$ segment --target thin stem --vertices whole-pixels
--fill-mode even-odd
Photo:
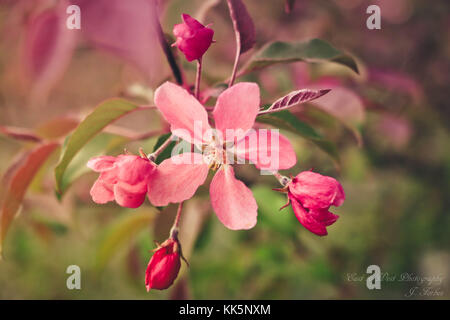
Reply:
[[[233,85],[236,78],[236,74],[239,61],[240,55],[240,46],[238,42],[236,50],[236,54],[234,63],[231,77],[229,83],[229,87],[231,87]]]
[[[170,237],[176,240],[178,240],[179,224],[180,219],[183,206],[183,202],[180,202],[178,207],[176,216],[174,222],[170,231]]]
[[[197,69],[195,85],[195,89],[194,93],[196,98],[199,99],[200,91],[201,74],[202,70],[202,58],[199,58],[197,61]]]
[[[174,225],[172,226],[177,227],[179,226],[180,216],[181,218],[181,213],[183,205],[183,202],[180,202],[178,208],[176,217],[174,221]]]
[[[172,134],[160,147],[148,156],[149,160],[154,161],[155,161],[158,156],[166,149],[173,140],[174,135]]]
[[[278,172],[276,172],[272,174],[277,178],[277,179],[283,187],[287,185],[290,181],[291,180],[287,177],[282,175]]]
[[[167,59],[173,74],[177,83],[181,85],[183,84],[183,78],[181,72],[173,55],[171,49],[170,45],[167,42],[158,17],[156,13],[156,6],[154,6],[153,11],[153,16],[155,23],[155,27],[160,45]]]

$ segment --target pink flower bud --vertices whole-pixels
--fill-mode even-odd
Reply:
[[[166,289],[172,285],[178,274],[181,264],[180,260],[181,254],[181,248],[179,242],[175,239],[169,238],[158,248],[150,260],[146,272],[145,283],[147,290],[154,289],[162,290]]]
[[[207,50],[213,41],[214,31],[206,26],[206,27],[196,20],[187,14],[182,14],[183,23],[174,25],[173,32],[177,39],[173,46],[177,46],[184,54],[187,60],[190,61],[200,59]]]
[[[87,166],[93,170],[100,173],[99,177],[92,187],[90,193],[94,202],[102,204],[115,200],[121,206],[131,208],[137,208],[144,202],[148,187],[148,183],[151,175],[157,166],[145,158],[134,155],[120,155],[116,157],[110,156],[102,156],[93,158],[88,161]]]
[[[345,199],[344,190],[339,182],[333,178],[325,176],[309,171],[305,171],[298,174],[287,186],[287,190],[290,203],[291,202],[294,213],[301,224],[307,229],[317,235],[323,236],[328,234],[326,228],[335,222],[340,217],[328,211],[330,206],[341,206]]]

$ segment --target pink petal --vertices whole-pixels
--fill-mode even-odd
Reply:
[[[190,142],[202,142],[205,132],[210,130],[207,113],[204,108],[195,97],[190,94],[185,89],[170,82],[166,82],[156,90],[154,99],[157,107],[161,112],[166,120],[166,121],[170,123],[172,133]]]
[[[200,22],[190,16],[190,15],[182,13],[182,19],[184,22],[190,29],[199,30],[203,29],[204,27]]]
[[[131,185],[121,181],[118,181],[114,186],[114,196],[115,200],[120,206],[130,208],[136,208],[140,206],[144,202],[146,193],[147,185],[146,180],[136,185]]]
[[[329,209],[314,209],[310,210],[309,214],[313,216],[315,220],[325,225],[325,226],[329,226],[336,222],[338,220],[339,216],[332,213],[327,210]]]
[[[288,169],[295,165],[297,160],[295,152],[289,140],[276,130],[258,129],[260,130],[251,130],[244,139],[240,140],[236,145],[236,152],[237,156],[252,161],[258,169],[272,171]]]
[[[304,171],[296,176],[289,185],[289,190],[302,204],[306,208],[318,209],[327,208],[331,205],[339,206],[345,201],[345,195],[342,187],[338,181],[331,177],[325,176],[309,171]]]
[[[296,198],[289,193],[289,198],[291,202],[293,210],[295,215],[299,221],[306,229],[315,234],[320,236],[324,236],[328,234],[325,223],[320,221],[316,220],[315,216],[310,214],[296,199]]]
[[[201,155],[196,153],[184,153],[163,161],[151,177],[148,187],[148,197],[151,203],[155,206],[165,206],[171,203],[177,203],[191,198],[195,193],[198,187],[205,182],[209,170],[208,165],[204,163]]]
[[[98,156],[100,157],[95,157],[90,159],[87,164],[87,167],[97,172],[101,172],[112,169],[114,166],[115,161],[116,163],[116,157],[110,156]]]
[[[250,130],[253,126],[260,107],[260,94],[258,85],[254,83],[243,82],[236,84],[221,93],[217,100],[213,114],[215,121],[215,126],[224,136],[224,140],[229,141],[235,138],[240,139],[244,137],[248,130]],[[231,134],[227,134],[227,129],[235,131]]]
[[[156,165],[148,160],[135,155],[121,155],[117,157],[116,167],[117,165],[117,176],[118,180],[125,182],[129,184],[134,185],[140,183],[145,180],[147,180],[150,175],[156,167]]]
[[[235,178],[233,168],[230,166],[226,165],[216,173],[210,185],[210,195],[212,206],[219,220],[228,228],[233,230],[248,229],[253,228],[257,221],[257,204],[250,189],[242,182]]]
[[[113,186],[110,184],[105,183],[100,177],[96,182],[95,182],[90,191],[90,195],[91,195],[93,201],[99,204],[104,204],[110,201],[114,201],[114,196],[112,188]]]
[[[337,187],[337,191],[333,200],[332,205],[338,207],[342,205],[345,200],[345,195],[344,190],[342,186],[339,182],[336,181],[338,185]]]
[[[201,58],[211,45],[214,33],[213,29],[207,28],[203,28],[203,29],[196,31],[194,36],[182,40],[177,42],[178,47],[185,55],[188,61],[192,61]]]

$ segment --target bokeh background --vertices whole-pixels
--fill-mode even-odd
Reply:
[[[84,169],[85,160],[94,155],[120,153],[124,147],[134,153],[141,146],[150,153],[158,137],[135,141],[124,139],[122,133],[164,130],[165,125],[155,111],[138,112],[119,121],[114,129],[93,139],[76,159],[73,171],[77,177],[61,201],[55,197],[53,169],[59,155],[52,156],[33,181],[7,236],[0,268],[0,299],[163,299],[172,298],[219,299],[449,299],[450,268],[450,148],[449,125],[450,17],[448,1],[378,0],[296,1],[290,13],[286,13],[284,1],[245,0],[256,27],[257,49],[270,40],[301,41],[318,37],[357,58],[360,76],[337,64],[307,64],[303,62],[274,66],[241,78],[260,83],[264,103],[268,103],[293,90],[310,86],[331,87],[335,93],[322,102],[327,113],[312,104],[296,108],[295,114],[338,145],[341,162],[340,168],[329,157],[310,142],[282,130],[292,141],[297,152],[298,164],[283,174],[294,174],[312,167],[318,172],[336,177],[343,184],[347,198],[343,206],[333,210],[341,217],[325,237],[316,237],[300,225],[290,209],[278,210],[285,202],[284,196],[270,189],[278,187],[275,178],[261,175],[251,166],[241,166],[236,173],[253,191],[259,205],[258,225],[250,231],[230,231],[221,224],[208,205],[208,181],[186,205],[182,220],[181,241],[191,267],[183,266],[178,280],[170,290],[146,293],[144,283],[145,269],[154,247],[153,240],[164,241],[177,208],[170,206],[159,212],[148,203],[136,210],[122,208],[114,204],[95,205],[88,194],[96,175]],[[43,27],[34,19],[46,8],[67,3],[60,1],[5,1],[0,1],[0,125],[41,130],[50,122],[76,118],[86,114],[104,99],[119,96],[144,103],[151,101],[154,88],[172,76],[155,38],[150,36],[142,19],[129,19],[135,27],[122,43],[116,39],[122,31],[107,22],[119,20],[147,1],[109,2],[115,10],[99,9],[82,20],[82,32],[60,35],[57,21]],[[165,32],[169,34],[182,13],[188,13],[206,23],[213,23],[216,41],[204,57],[203,88],[219,83],[229,76],[234,58],[235,40],[225,1],[195,1],[173,0],[161,2],[160,18]],[[0,170],[3,174],[22,151],[34,145],[2,134],[0,138]],[[381,290],[368,290],[365,283],[366,268],[373,264],[380,266],[384,279]],[[82,270],[82,290],[67,290],[66,267],[77,264]],[[368,30],[366,9],[372,3],[381,7],[381,30]],[[174,51],[187,79],[193,81],[195,67]],[[37,53],[30,57],[28,45],[37,29],[48,35],[40,38]],[[402,275],[438,278],[440,282],[399,281]],[[54,37],[60,38],[61,54],[49,57],[45,49],[55,45]],[[429,294],[408,296],[410,289],[417,286],[422,290],[430,286]],[[41,70],[44,59],[50,59],[54,72],[49,75]],[[244,62],[255,52],[243,55]]]

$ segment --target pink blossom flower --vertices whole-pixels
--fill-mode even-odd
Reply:
[[[150,260],[146,271],[145,282],[147,290],[153,289],[164,290],[171,286],[178,275],[181,264],[180,258],[181,256],[181,247],[177,240],[170,238],[158,247]]]
[[[183,23],[174,25],[173,32],[177,39],[173,46],[177,46],[184,54],[187,60],[190,61],[200,59],[207,50],[213,41],[214,31],[207,26],[203,26],[200,22],[191,17],[187,14],[182,14]]]
[[[340,217],[328,211],[330,206],[341,206],[345,199],[344,190],[339,182],[333,178],[309,171],[304,171],[297,175],[287,186],[287,190],[289,201],[292,205],[293,210],[295,215],[301,224],[307,229],[313,233],[321,236],[328,235],[326,227],[331,225]]]
[[[164,206],[171,202],[175,203],[183,201],[192,197],[199,186],[204,183],[210,167],[218,169],[213,178],[210,187],[211,204],[219,220],[227,227],[234,230],[251,228],[256,224],[257,210],[257,204],[249,188],[242,182],[236,179],[232,165],[234,157],[250,160],[259,168],[284,169],[292,167],[296,162],[296,156],[290,143],[286,138],[276,132],[271,132],[270,136],[276,138],[277,144],[273,144],[271,139],[267,139],[263,145],[253,138],[258,137],[259,130],[255,131],[251,130],[253,126],[260,107],[259,87],[254,83],[238,83],[224,91],[218,98],[212,115],[215,123],[216,131],[212,134],[212,130],[208,122],[208,115],[203,105],[184,89],[170,82],[166,82],[155,91],[155,104],[166,120],[170,124],[172,133],[196,145],[203,153],[185,153],[173,156],[160,164],[152,177],[152,181],[159,188],[149,188],[148,197],[152,204],[156,206]],[[224,143],[234,143],[234,155],[223,149]],[[261,156],[267,151],[273,155],[268,158]],[[279,160],[275,165],[272,159]],[[259,143],[247,143],[253,140]]]
[[[93,170],[100,173],[99,177],[92,187],[90,193],[94,202],[102,204],[115,200],[121,206],[131,208],[136,208],[140,206],[145,199],[145,194],[147,193],[149,178],[156,166],[147,159],[132,155],[120,155],[116,157],[110,156],[102,156],[93,158],[88,161],[87,166]]]

